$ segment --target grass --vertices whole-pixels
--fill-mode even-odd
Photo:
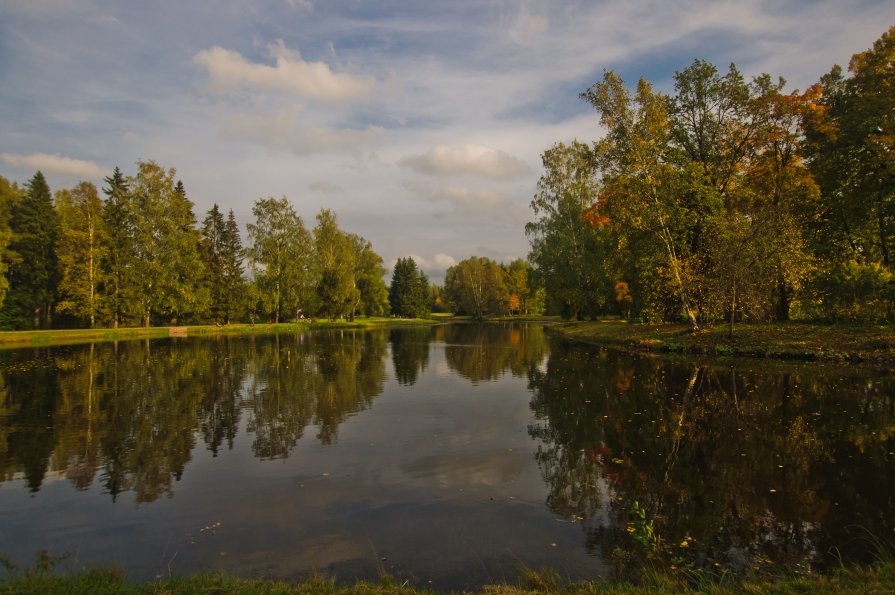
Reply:
[[[582,322],[565,322],[550,326],[551,330],[571,339],[633,351],[696,354],[718,356],[739,356],[810,361],[829,361],[895,364],[895,325],[830,325],[800,322],[765,324],[736,324],[732,338],[728,334],[727,324],[704,328],[692,333],[686,324],[632,324],[617,320]]]
[[[0,348],[11,348],[70,344],[182,336],[200,336],[242,334],[261,334],[294,332],[298,330],[342,328],[372,328],[386,326],[425,324],[433,324],[438,321],[425,319],[402,319],[379,317],[357,317],[354,322],[319,320],[272,324],[274,323],[189,326],[177,327],[133,327],[114,329],[70,329],[27,331],[0,331]]]
[[[882,561],[870,566],[841,569],[828,575],[809,574],[756,578],[742,578],[726,576],[722,580],[651,572],[638,581],[612,582],[604,579],[577,583],[564,583],[554,571],[525,571],[519,585],[503,584],[488,585],[475,592],[493,595],[518,595],[532,593],[604,594],[660,593],[698,592],[703,593],[772,593],[785,594],[808,593],[895,593],[895,565],[890,561]],[[317,577],[298,582],[277,581],[260,579],[241,579],[215,573],[168,577],[157,581],[142,583],[128,581],[121,571],[94,568],[75,573],[62,574],[33,570],[18,574],[0,583],[0,594],[62,593],[73,594],[167,594],[210,593],[281,594],[373,594],[408,595],[433,592],[398,583],[386,575],[377,583],[363,582],[343,584]]]

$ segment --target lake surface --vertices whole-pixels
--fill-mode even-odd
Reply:
[[[265,336],[171,339],[0,351],[0,553],[29,566],[39,550],[66,557],[62,569],[93,563],[119,566],[136,579],[215,569],[246,577],[300,578],[316,571],[340,580],[375,579],[381,569],[419,586],[457,589],[517,578],[522,567],[550,567],[569,579],[618,575],[649,547],[660,548],[690,565],[830,567],[842,559],[868,561],[875,551],[872,536],[890,544],[895,536],[895,377],[886,371],[851,367],[659,359],[614,352],[548,337],[539,325],[489,324]],[[656,539],[644,541],[642,528],[651,521]]]

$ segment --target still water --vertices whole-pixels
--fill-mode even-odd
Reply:
[[[892,543],[895,533],[895,378],[890,372],[852,367],[660,359],[629,355],[561,341],[535,325],[490,324],[266,336],[175,339],[0,351],[0,553],[27,567],[39,550],[66,556],[62,569],[92,564],[117,565],[137,579],[214,569],[246,577],[300,578],[314,571],[349,582],[384,571],[418,586],[457,589],[517,579],[520,569],[550,567],[569,579],[617,575],[652,547],[689,565],[827,567],[839,560],[866,560],[874,554],[873,538]],[[643,540],[646,522],[653,527],[653,541]]]

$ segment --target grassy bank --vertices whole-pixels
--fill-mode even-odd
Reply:
[[[895,593],[895,563],[880,563],[872,566],[840,570],[830,575],[808,575],[758,579],[723,577],[719,580],[704,580],[691,576],[650,575],[637,582],[611,582],[604,580],[567,584],[557,579],[555,573],[527,573],[518,585],[499,584],[486,586],[475,592],[498,595],[516,595],[526,593],[610,594],[695,592],[708,593]],[[31,572],[0,582],[0,594],[64,593],[72,594],[165,594],[218,593],[271,594],[361,594],[376,593],[402,595],[434,592],[430,590],[419,590],[387,578],[378,583],[359,583],[344,585],[321,579],[293,582],[233,578],[218,574],[205,574],[186,577],[171,577],[154,582],[138,583],[127,581],[122,573],[114,570],[93,569],[74,574],[54,574],[43,572]]]
[[[609,321],[567,322],[552,325],[550,329],[568,338],[631,351],[696,354],[718,356],[739,356],[811,361],[861,362],[887,364],[895,363],[895,325],[828,325],[796,322],[783,324],[736,324],[732,338],[728,333],[728,326],[720,325],[691,332],[687,325],[671,324],[643,324],[613,320]]]
[[[10,348],[85,343],[154,338],[237,334],[261,334],[294,332],[299,330],[345,328],[372,328],[386,326],[421,324],[435,324],[437,320],[419,319],[379,318],[358,318],[351,322],[342,321],[310,320],[297,323],[209,325],[200,326],[136,327],[113,329],[70,329],[31,331],[0,331],[0,348]]]

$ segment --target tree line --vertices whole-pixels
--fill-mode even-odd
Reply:
[[[574,319],[613,313],[653,320],[687,319],[694,328],[704,322],[748,320],[830,319],[895,320],[895,26],[865,51],[852,57],[847,76],[838,65],[805,92],[787,90],[785,81],[763,73],[748,82],[733,64],[725,73],[701,59],[674,75],[673,93],[663,94],[642,78],[632,90],[611,70],[580,96],[595,108],[605,135],[595,143],[560,142],[542,154],[544,172],[531,205],[537,219],[526,226],[533,272],[547,291],[547,309]]]
[[[52,194],[42,172],[37,172],[23,188],[0,177],[0,327],[11,329],[90,326],[121,326],[269,321],[276,322],[310,316],[353,319],[356,315],[381,315],[390,312],[383,262],[366,239],[339,229],[336,214],[324,208],[317,214],[315,227],[309,230],[287,199],[262,198],[253,203],[254,222],[247,225],[248,241],[244,247],[232,209],[226,216],[215,203],[199,224],[191,202],[174,169],[165,169],[153,161],[138,161],[136,174],[126,177],[117,166],[100,193],[90,181]]]

